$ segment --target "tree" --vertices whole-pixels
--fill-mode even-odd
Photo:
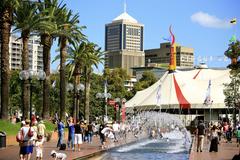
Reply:
[[[83,27],[80,27],[78,26],[79,20],[78,21],[79,15],[77,14],[73,15],[72,11],[65,8],[62,10],[61,11],[60,16],[57,20],[58,30],[60,31],[58,32],[60,51],[60,116],[61,120],[64,116],[65,110],[65,104],[66,88],[65,65],[67,53],[67,45],[69,40],[69,42],[80,41],[84,37],[81,31]]]
[[[18,5],[19,1],[17,0],[1,0],[0,7],[0,29],[1,35],[0,33],[1,49],[1,111],[0,118],[4,119],[8,119],[8,115],[9,97],[9,82],[10,78],[9,65],[9,42],[11,27],[13,24],[13,13],[16,9]]]
[[[45,18],[46,17],[40,17],[40,16],[37,12],[37,4],[26,1],[22,1],[19,5],[19,6],[14,15],[15,25],[15,31],[20,31],[21,33],[21,37],[23,45],[22,54],[22,70],[29,70],[29,54],[28,43],[30,35],[31,32],[35,31],[38,27],[48,25],[44,22]],[[29,87],[29,80],[23,80],[23,88],[22,92],[23,100],[23,117],[28,117],[29,105]]]
[[[152,73],[154,72],[148,71],[144,71],[140,80],[135,84],[132,93],[133,91],[133,95],[134,94],[138,91],[145,89],[154,84],[157,80],[154,74]]]
[[[228,49],[224,52],[225,56],[226,56],[231,59],[232,62],[231,63],[228,67],[228,68],[233,69],[235,69],[240,68],[240,61],[239,63],[238,59],[240,55],[240,44],[239,40],[236,40],[231,43],[229,45]]]
[[[234,126],[236,126],[236,109],[240,109],[240,89],[239,91],[240,83],[240,63],[238,60],[238,59],[240,55],[240,45],[239,40],[233,39],[235,40],[231,40],[228,48],[225,52],[224,54],[229,58],[232,60],[231,64],[227,67],[231,69],[230,73],[230,77],[231,81],[229,84],[225,84],[225,88],[223,92],[224,92],[225,98],[225,102],[226,106],[233,108],[233,116]]]
[[[107,81],[108,86],[107,84],[108,94],[109,92],[112,96],[112,99],[117,98],[124,98],[128,99],[132,97],[132,96],[131,92],[127,90],[127,89],[124,85],[126,80],[129,80],[130,78],[127,74],[126,70],[121,68],[116,68],[110,71],[109,69],[105,69],[102,82],[101,83],[102,86],[104,84],[104,80],[108,80]],[[114,117],[114,107],[110,106],[112,107],[108,107],[108,115]]]
[[[87,121],[88,122],[89,122],[89,118],[90,114],[89,110],[90,98],[90,90],[91,84],[90,82],[93,70],[93,66],[97,68],[98,68],[98,64],[103,62],[103,52],[99,51],[102,49],[97,47],[99,46],[95,45],[97,44],[91,43],[87,43],[85,49],[86,56],[84,60],[84,66],[85,84],[85,103],[84,116]]]
[[[45,120],[49,118],[50,100],[51,97],[49,97],[50,91],[50,71],[51,53],[50,53],[53,42],[53,39],[57,37],[59,31],[57,26],[56,23],[58,18],[61,18],[61,14],[60,16],[61,10],[62,10],[66,7],[65,4],[58,3],[58,0],[44,0],[44,2],[41,2],[39,6],[38,5],[38,9],[40,13],[43,17],[47,17],[46,21],[48,25],[43,26],[38,28],[38,31],[40,35],[41,39],[41,43],[43,46],[43,59],[44,71],[46,74],[46,78],[43,83],[43,101],[42,116]]]
[[[85,48],[86,50],[86,42],[83,41],[81,44],[77,43],[72,43],[71,47],[69,49],[67,57],[67,66],[69,74],[69,81],[73,76],[74,78],[74,91],[76,91],[76,86],[80,84],[80,77],[83,69],[82,69],[85,57],[86,57]],[[75,118],[79,119],[79,103],[78,98],[75,102],[74,100],[73,117],[77,117]],[[58,57],[57,57],[55,58],[60,58]]]

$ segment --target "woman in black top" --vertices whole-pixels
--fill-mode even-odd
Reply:
[[[103,149],[105,148],[105,140],[106,142],[105,136],[102,132],[103,128],[104,130],[104,126],[102,123],[99,128],[99,133],[102,150]]]
[[[75,145],[74,150],[75,152],[76,146],[77,144],[78,146],[78,151],[80,151],[80,144],[82,144],[82,129],[80,125],[80,124],[79,120],[74,126],[75,130],[75,133],[74,138],[75,136],[74,143],[74,147]]]

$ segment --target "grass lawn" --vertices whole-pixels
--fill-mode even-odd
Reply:
[[[14,124],[9,121],[0,120],[0,131],[3,131],[7,133],[5,134],[12,136],[10,135],[14,135],[15,136],[20,128],[20,122],[15,124]],[[47,121],[44,121],[44,123],[46,127],[46,132],[48,132],[53,131],[56,127],[56,125],[51,122]]]

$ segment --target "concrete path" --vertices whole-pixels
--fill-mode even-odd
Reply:
[[[50,155],[50,154],[52,150],[56,150],[57,152],[66,153],[67,155],[67,160],[70,160],[79,158],[84,157],[88,157],[91,155],[95,155],[105,151],[106,150],[102,150],[101,147],[99,136],[98,137],[94,136],[93,139],[93,143],[91,144],[87,143],[83,143],[81,146],[81,151],[75,151],[75,152],[70,149],[66,149],[65,151],[59,151],[57,147],[56,146],[57,142],[56,135],[54,135],[55,139],[54,137],[50,142],[45,142],[44,145],[43,156],[43,160],[50,160],[52,159]],[[7,146],[7,148],[1,149],[0,150],[0,160],[14,160],[19,159],[19,146],[15,144],[16,145]],[[129,135],[127,142],[123,141],[115,142],[108,140],[107,143],[108,148],[110,148],[125,144],[137,140]],[[34,160],[36,156],[35,148],[34,147],[34,151],[31,157],[31,160]],[[67,136],[65,136],[65,139],[67,139]]]
[[[196,139],[194,138],[191,152],[190,153],[190,160],[231,160],[234,155],[239,153],[239,147],[237,147],[236,139],[234,138],[232,143],[226,143],[225,140],[222,140],[219,145],[219,150],[217,153],[213,152],[209,152],[209,142],[205,139],[204,144],[204,148],[203,152],[196,152]],[[77,151],[73,152],[72,150],[68,149],[64,151],[59,151],[56,147],[57,142],[55,138],[49,142],[45,142],[44,147],[44,155],[43,160],[51,160],[50,151],[55,150],[58,152],[62,152],[67,154],[68,160],[75,159],[82,157],[85,157],[91,155],[100,154],[98,153],[103,152],[105,151],[101,149],[100,144],[99,137],[94,137],[93,139],[93,143],[91,144],[85,143],[81,145],[81,151],[79,152]],[[12,160],[19,159],[18,155],[19,151],[19,146],[15,145],[11,145],[4,149],[0,149],[0,160]],[[112,142],[109,142],[109,148],[124,144],[127,142],[120,142],[116,143]],[[35,149],[31,158],[33,160],[35,159]],[[133,139],[129,140],[128,141],[128,142],[133,141],[135,140]]]
[[[232,159],[234,155],[239,153],[239,147],[237,147],[236,139],[234,138],[232,139],[232,143],[226,143],[226,140],[221,140],[220,144],[218,146],[218,152],[209,152],[209,149],[210,143],[205,136],[204,147],[203,152],[197,152],[197,141],[195,137],[194,139],[191,152],[190,155],[190,160],[230,160]]]

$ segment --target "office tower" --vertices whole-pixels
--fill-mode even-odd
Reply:
[[[112,69],[115,68],[122,68],[127,70],[128,75],[133,76],[132,67],[137,67],[144,66],[145,64],[144,60],[143,41],[143,28],[145,27],[132,17],[126,12],[125,12],[114,19],[113,19],[112,23],[106,24],[105,27],[105,67]]]
[[[169,42],[165,43],[161,43],[160,45],[160,48],[152,49],[145,50],[145,62],[146,66],[150,66],[153,64],[164,64],[168,65],[170,61],[170,46],[171,46]],[[192,48],[181,46],[177,44],[176,45],[176,64],[177,68],[193,68],[194,66],[194,49]]]

